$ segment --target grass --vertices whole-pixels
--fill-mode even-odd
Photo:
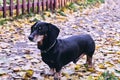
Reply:
[[[99,2],[104,3],[104,0],[87,0],[87,3],[92,3]]]
[[[6,24],[8,20],[9,19],[1,19],[0,21],[0,25]]]
[[[115,73],[109,73],[111,72],[107,71],[103,73],[102,73],[98,79],[99,80],[118,80],[120,79],[113,74]]]
[[[26,15],[22,15],[11,17],[13,18],[9,17],[5,18],[0,18],[0,25],[3,25],[7,23],[7,21],[11,21],[19,19],[24,19],[24,17],[30,17],[35,15],[31,13],[31,14]]]

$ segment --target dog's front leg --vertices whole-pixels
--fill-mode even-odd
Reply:
[[[55,69],[53,68],[50,69],[50,74],[53,76],[55,73]]]
[[[60,72],[56,72],[54,76],[54,80],[60,80],[61,78],[61,73]]]

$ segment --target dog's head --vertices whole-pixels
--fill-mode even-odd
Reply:
[[[39,21],[35,23],[31,28],[31,32],[28,38],[29,38],[30,41],[33,41],[41,43],[42,46],[42,44],[44,39],[46,38],[49,39],[47,40],[51,42],[55,41],[55,40],[57,37],[59,33],[59,29],[54,25],[50,23],[42,22]]]

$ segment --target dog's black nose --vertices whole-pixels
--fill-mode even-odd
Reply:
[[[31,36],[30,36],[27,38],[31,41],[33,41],[33,37]]]

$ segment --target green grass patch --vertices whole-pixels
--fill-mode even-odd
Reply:
[[[118,80],[120,79],[113,74],[115,73],[109,73],[111,72],[107,71],[103,73],[102,73],[98,79],[99,80]]]
[[[0,21],[0,25],[6,24],[8,20],[9,19],[1,19]]]
[[[98,2],[104,3],[106,1],[102,0],[85,0],[88,2],[86,3],[91,3],[92,4]]]

